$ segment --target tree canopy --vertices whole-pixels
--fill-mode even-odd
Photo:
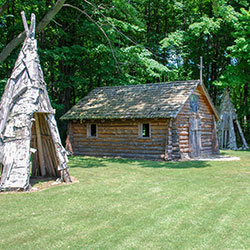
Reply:
[[[246,134],[247,139],[250,143],[250,103],[249,98],[250,86],[249,82],[250,56],[250,20],[249,1],[245,0],[153,0],[86,0],[60,1],[63,5],[46,27],[43,26],[37,35],[40,58],[52,103],[57,110],[58,118],[95,87],[119,85],[138,84],[177,80],[199,79],[199,60],[202,55],[204,64],[203,75],[204,82],[214,102],[218,105],[224,88],[228,87],[231,91],[233,102],[238,112],[239,120]],[[36,14],[38,24],[59,1],[16,0],[6,1],[0,0],[0,50],[3,51],[7,44],[24,31],[20,13],[23,9],[28,17],[32,12]],[[19,51],[20,45],[0,63],[0,95],[3,90]]]

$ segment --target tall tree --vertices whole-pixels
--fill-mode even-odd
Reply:
[[[34,11],[38,20],[42,20],[59,2],[64,4],[53,18],[49,17],[50,22],[38,35],[39,52],[53,106],[57,109],[57,117],[60,116],[95,87],[114,85],[137,84],[152,82],[193,79],[199,78],[199,58],[203,55],[204,67],[204,81],[214,101],[218,104],[224,86],[230,86],[233,99],[240,114],[239,119],[247,130],[249,126],[249,114],[247,110],[249,106],[248,52],[249,5],[247,0],[197,0],[193,1],[179,0],[96,0],[73,1],[53,0],[39,1],[35,0],[25,1],[16,0],[8,1],[7,7],[0,1],[0,51],[4,51],[7,45],[23,31],[20,14],[23,9],[28,16]],[[0,93],[3,89],[17,55],[18,48],[16,47],[0,65]]]

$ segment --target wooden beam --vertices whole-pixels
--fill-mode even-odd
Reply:
[[[230,112],[229,117],[229,136],[228,140],[229,148],[235,150],[237,150],[236,136],[235,133],[233,121],[232,112]]]
[[[237,119],[236,120],[236,124],[238,128],[238,130],[242,140],[243,146],[245,149],[249,149],[249,148],[247,144],[244,136],[240,125]]]
[[[213,126],[212,131],[213,135],[212,136],[213,150],[215,154],[219,154],[219,144],[216,128],[216,121],[214,115],[213,117]]]
[[[167,134],[166,138],[165,151],[164,159],[167,160],[172,160],[172,127],[173,119],[171,118],[168,122]]]
[[[39,159],[41,174],[43,176],[47,175],[46,174],[45,162],[44,157],[42,145],[41,130],[40,131],[39,117],[37,113],[34,114],[35,119],[35,123],[37,139],[37,143],[38,149]]]

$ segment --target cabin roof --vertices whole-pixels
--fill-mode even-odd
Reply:
[[[184,104],[199,84],[201,85],[216,117],[218,117],[217,112],[212,103],[207,93],[203,84],[201,84],[199,80],[192,80],[188,81],[179,81],[159,83],[118,86],[103,87],[97,88],[92,91],[74,106],[65,114],[60,119],[67,120],[100,119],[124,119],[129,118],[133,119],[137,118],[174,118],[177,116]]]

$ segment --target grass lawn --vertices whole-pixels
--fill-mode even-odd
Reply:
[[[241,152],[227,151],[231,155],[241,157],[241,161],[221,162],[159,162],[138,160],[108,159],[85,157],[71,157],[69,163],[71,175],[78,178],[79,183],[68,185],[55,186],[38,192],[0,194],[0,249],[92,249],[237,249],[250,249],[250,151]]]

